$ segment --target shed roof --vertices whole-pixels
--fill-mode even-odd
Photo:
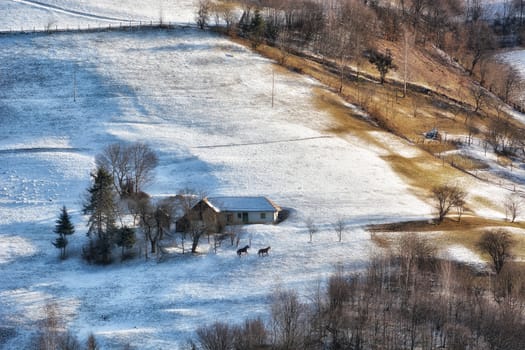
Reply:
[[[236,211],[234,212],[242,211],[246,212],[261,211],[272,212],[279,211],[280,207],[275,204],[271,201],[265,197],[242,197],[239,196],[235,197],[208,197],[203,200],[216,212],[227,211]]]

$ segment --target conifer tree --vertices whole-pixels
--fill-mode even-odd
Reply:
[[[251,21],[249,28],[249,37],[252,41],[253,48],[257,48],[264,40],[265,29],[266,25],[263,17],[258,9],[256,9],[254,16]]]
[[[116,245],[122,248],[121,257],[122,261],[124,258],[125,249],[129,249],[133,247],[136,241],[136,236],[135,231],[134,229],[127,226],[125,226],[117,230],[116,229],[116,234],[115,241]]]
[[[117,211],[117,207],[114,199],[115,197],[113,182],[113,177],[104,168],[99,167],[94,175],[92,173],[93,183],[88,190],[86,201],[83,210],[84,215],[89,215],[88,226],[88,235],[91,239],[96,238],[95,244],[89,244],[96,251],[91,251],[89,259],[93,259],[97,262],[105,264],[111,262],[111,247],[113,243],[113,236],[115,232]]]
[[[72,235],[75,231],[74,225],[71,223],[71,219],[69,215],[65,206],[63,206],[60,213],[59,217],[56,221],[56,225],[54,231],[55,233],[59,235],[53,243],[53,244],[58,250],[59,248],[61,253],[60,255],[61,259],[66,259],[66,249],[68,242],[66,236]]]

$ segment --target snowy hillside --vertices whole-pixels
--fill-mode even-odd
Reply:
[[[414,197],[379,155],[358,139],[344,140],[324,132],[330,125],[329,116],[314,107],[311,93],[316,83],[300,76],[277,73],[275,79],[275,107],[271,108],[272,63],[227,40],[191,30],[172,32],[69,34],[49,36],[14,36],[2,38],[1,50],[3,89],[0,96],[2,114],[0,188],[3,281],[1,294],[2,310],[11,319],[30,328],[45,300],[56,299],[69,310],[73,329],[112,337],[120,335],[144,348],[183,340],[196,326],[219,319],[233,320],[263,312],[267,294],[280,285],[302,289],[326,277],[339,262],[358,269],[372,249],[362,225],[431,214],[429,206]],[[159,153],[160,161],[155,183],[147,190],[154,195],[175,193],[186,187],[201,189],[212,195],[267,195],[283,207],[295,208],[296,214],[279,226],[248,227],[244,242],[251,237],[253,247],[272,245],[271,257],[262,261],[253,256],[239,260],[229,246],[217,254],[157,264],[138,261],[129,266],[117,266],[106,269],[87,267],[77,257],[85,228],[78,213],[95,156],[105,145],[117,141],[146,141]],[[60,264],[52,245],[54,220],[62,204],[74,211],[78,232],[72,258]],[[323,229],[313,244],[308,244],[303,219],[312,216]],[[330,223],[343,216],[351,228],[339,244]],[[228,311],[232,308],[241,309],[234,314]],[[100,321],[107,313],[109,321]],[[376,203],[388,203],[377,208]]]
[[[17,328],[16,337],[7,340],[3,347],[14,350],[29,342],[46,301],[57,301],[70,329],[83,340],[92,331],[107,349],[128,343],[140,349],[181,348],[197,327],[219,320],[234,323],[267,313],[267,295],[277,288],[295,288],[304,298],[339,265],[358,271],[375,249],[363,227],[367,224],[430,217],[432,208],[413,194],[411,188],[395,174],[383,157],[396,152],[406,158],[417,157],[420,151],[387,133],[375,132],[369,136],[385,143],[385,147],[373,146],[355,136],[338,137],[328,131],[334,124],[328,112],[319,109],[314,99],[314,90],[322,87],[315,81],[283,70],[245,48],[213,34],[192,29],[157,31],[5,35],[0,37],[0,323]],[[82,196],[89,183],[95,157],[106,145],[118,141],[145,141],[159,154],[160,164],[148,192],[156,196],[171,195],[187,187],[202,190],[211,195],[266,195],[282,207],[294,209],[290,218],[277,226],[247,226],[240,244],[252,243],[251,254],[240,259],[227,243],[215,255],[203,238],[200,256],[186,256],[163,261],[140,259],[107,267],[88,266],[80,259],[80,247],[86,240],[85,218],[80,215]],[[45,1],[46,5],[26,0],[0,2],[1,28],[19,27],[28,21],[35,26],[44,26],[49,19],[72,24],[119,20],[157,20],[160,7],[167,20],[188,22],[192,12],[190,2],[151,1],[145,10],[142,1]],[[63,204],[72,212],[77,231],[71,240],[70,259],[61,262],[52,244],[54,223]],[[309,244],[304,219],[313,218],[321,229]],[[340,243],[331,225],[342,217],[349,227]],[[255,249],[271,245],[270,257],[257,258]],[[478,190],[492,196],[499,191],[495,186]],[[275,101],[271,107],[273,74]]]

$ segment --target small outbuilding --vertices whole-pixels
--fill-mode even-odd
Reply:
[[[279,213],[281,209],[280,207],[264,196],[254,197],[235,196],[233,197],[225,196],[223,197],[207,197],[198,202],[186,215],[177,221],[176,228],[177,232],[186,231],[192,226],[198,225],[202,227],[206,227],[207,231],[219,232],[227,225],[262,224],[273,224],[277,222]]]

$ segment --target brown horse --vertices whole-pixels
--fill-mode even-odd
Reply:
[[[271,248],[269,245],[268,247],[264,248],[258,250],[258,256],[268,256],[268,253]]]
[[[247,245],[246,246],[237,250],[237,254],[240,258],[242,254],[248,254],[248,250],[250,247],[251,246]]]

